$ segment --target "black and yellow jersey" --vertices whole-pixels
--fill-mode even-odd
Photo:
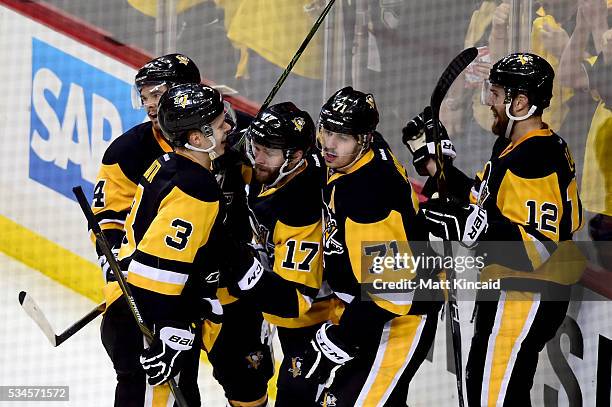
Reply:
[[[151,122],[145,122],[132,128],[113,141],[105,152],[95,184],[92,203],[92,208],[97,220],[113,248],[119,248],[124,234],[124,223],[131,206],[141,176],[154,160],[167,152],[171,152],[172,148],[160,134],[154,130]]]
[[[336,309],[340,302],[332,298],[328,285],[323,280],[322,235],[322,181],[324,176],[322,160],[319,155],[310,155],[296,171],[296,175],[272,188],[267,188],[255,183],[251,184],[249,194],[249,205],[255,217],[260,241],[264,244],[270,259],[272,275],[261,286],[266,288],[258,295],[258,303],[268,321],[282,327],[295,328],[310,326],[336,317],[341,310]]]
[[[127,281],[131,285],[144,317],[151,319],[188,320],[197,318],[196,300],[203,297],[215,299],[218,279],[218,268],[223,245],[220,239],[223,215],[221,192],[211,172],[185,156],[175,153],[168,153],[156,160],[145,172],[137,188],[133,205],[125,224],[126,235],[120,250],[119,257],[123,270],[127,270]]]
[[[245,186],[250,183],[252,175],[252,168],[244,163],[240,154],[230,149],[212,162],[212,170],[223,195],[226,212],[224,224],[233,238],[242,243],[247,243],[251,240],[252,234],[252,230],[249,223],[249,214],[246,190]]]
[[[422,242],[427,239],[417,216],[418,199],[408,179],[406,171],[396,159],[382,138],[372,143],[372,147],[344,173],[328,171],[324,194],[324,261],[325,277],[334,293],[346,303],[354,304],[370,299],[381,308],[394,315],[405,315],[411,311],[414,290],[407,289],[405,293],[398,296],[372,293],[367,287],[376,276],[391,280],[396,276],[412,280],[419,276],[417,271],[409,267],[398,267],[393,274],[381,274],[373,268],[374,259],[398,255],[413,256],[421,253],[413,253],[413,242]]]
[[[514,143],[499,139],[495,146],[506,146],[496,149],[472,189],[470,200],[487,210],[489,226],[484,238],[488,243],[479,246],[479,251],[487,251],[486,266],[480,275],[483,280],[502,278],[508,283],[522,279],[537,280],[567,285],[579,280],[583,266],[582,257],[573,245],[559,243],[571,241],[573,233],[583,225],[582,207],[578,192],[575,171],[575,165],[568,147],[564,140],[544,125],[542,129],[531,131]],[[513,241],[523,242],[514,246]]]

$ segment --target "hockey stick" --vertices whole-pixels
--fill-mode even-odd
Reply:
[[[268,107],[279,90],[309,44],[311,40],[326,17],[336,0],[330,0],[322,12],[313,25],[309,32],[292,58],[274,85],[257,112],[256,117],[260,115],[262,111]],[[234,148],[240,150],[244,143],[245,137],[243,133],[237,142],[233,143]]]
[[[147,339],[150,344],[154,337],[152,332],[147,326],[142,318],[135,300],[131,291],[115,257],[111,250],[111,247],[101,229],[90,207],[86,197],[81,187],[77,187],[71,188],[88,222],[88,226],[93,232],[96,238],[96,242],[106,259],[114,275],[117,280],[132,314],[133,315],[140,330]],[[174,378],[170,378],[168,382],[176,402],[179,407],[187,407],[187,403]]]
[[[329,12],[336,0],[330,0],[320,15],[315,22],[307,35],[291,60],[275,84],[259,109],[258,115],[267,108],[282,85],[288,76],[306,48]]]
[[[84,316],[70,326],[60,334],[57,335],[43,312],[33,298],[24,291],[19,292],[19,302],[23,309],[38,326],[48,339],[52,346],[57,347],[71,337],[99,315],[100,315],[106,310],[106,303],[104,302],[99,304]]]
[[[330,0],[315,22],[307,35],[285,69],[280,76],[257,112],[256,118],[268,107],[305,50],[323,22],[336,0]],[[261,231],[259,223],[250,207],[249,208],[249,217],[251,225],[255,238],[263,247],[267,253],[266,243],[261,235]],[[244,132],[239,137],[238,141],[231,143],[233,146],[232,148],[239,151],[242,150],[246,141],[246,136]]]
[[[435,175],[439,197],[444,204],[447,194],[447,186],[444,168],[444,162],[440,137],[439,114],[441,103],[452,84],[461,73],[478,55],[477,49],[473,47],[464,50],[452,60],[439,79],[431,97],[430,104],[432,110],[433,132],[433,138],[435,146],[437,171]],[[455,271],[452,267],[447,270],[447,277],[450,284],[448,295],[447,315],[450,319],[454,356],[459,406],[464,407],[462,364],[461,335],[459,317],[459,310],[457,302],[457,291],[453,284],[455,277]],[[452,242],[444,241],[444,257],[452,256]]]

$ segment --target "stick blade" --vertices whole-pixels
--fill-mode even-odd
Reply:
[[[455,80],[461,73],[478,55],[478,51],[476,47],[472,47],[464,50],[453,59],[442,74],[437,84],[431,97],[431,103],[432,109],[439,108],[440,105],[450,87]]]
[[[52,346],[57,347],[57,337],[50,323],[45,316],[31,296],[24,291],[19,292],[19,300],[20,304],[24,310],[28,315],[38,326],[40,328],[51,344]]]

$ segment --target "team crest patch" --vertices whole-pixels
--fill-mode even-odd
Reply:
[[[376,109],[376,105],[373,96],[370,94],[369,93],[366,97],[366,102],[370,105],[372,109]]]
[[[261,351],[257,351],[251,353],[245,357],[247,360],[249,364],[249,368],[252,368],[256,370],[259,368],[264,357],[262,352]]]
[[[294,123],[296,131],[297,130],[301,132],[305,124],[305,120],[303,118],[299,117],[292,120],[293,124]]]
[[[330,393],[326,393],[323,398],[323,399],[320,403],[321,406],[326,407],[333,407],[337,405],[337,399],[334,395]]]
[[[176,57],[181,64],[188,65],[189,61],[189,60],[190,59],[185,56],[181,55],[177,55]]]
[[[293,378],[297,378],[297,377],[301,376],[302,373],[301,368],[303,360],[301,357],[293,357],[291,360],[291,368],[288,369],[289,372],[292,373]]]
[[[189,102],[188,97],[187,95],[179,95],[181,96],[177,96],[174,101],[175,105],[178,105],[182,107],[183,108],[185,108],[188,102]]]
[[[336,235],[338,231],[337,222],[333,217],[333,213],[330,208],[326,202],[324,202],[324,214],[325,226],[323,236],[323,240],[324,254],[342,254],[344,250],[343,246],[335,239],[335,235]]]

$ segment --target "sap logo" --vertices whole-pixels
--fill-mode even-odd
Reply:
[[[92,191],[94,183],[104,152],[112,140],[131,127],[143,121],[146,113],[131,106],[131,85],[46,43],[34,38],[32,44],[32,84],[30,130],[29,177],[34,180],[74,200],[71,190],[74,185],[82,185],[85,191]]]

